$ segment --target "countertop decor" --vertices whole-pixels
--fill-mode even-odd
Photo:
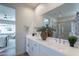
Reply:
[[[55,31],[55,29],[53,29],[53,28],[48,26],[48,25],[40,27],[36,30],[39,32],[41,32],[41,38],[44,40],[46,40],[47,37],[52,37],[53,35],[53,31]]]
[[[74,45],[76,42],[78,38],[75,36],[69,36],[68,39],[69,42],[71,47],[74,47]]]

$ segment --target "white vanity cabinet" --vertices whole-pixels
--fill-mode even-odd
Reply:
[[[35,36],[31,37],[33,36],[28,36],[26,39],[26,53],[27,51],[29,55],[32,56],[79,56],[79,49],[78,48],[74,48],[67,46],[62,45],[57,43],[53,43],[52,40],[54,40],[54,38],[50,39],[50,37],[48,40],[44,41],[38,38],[39,37],[33,37]],[[58,39],[58,38],[57,37],[57,39]]]
[[[33,41],[32,48],[32,55],[37,56],[39,56],[39,44],[38,43]]]
[[[29,55],[34,56],[38,56],[39,54],[39,44],[36,42],[28,38],[26,40],[26,51],[27,51]]]
[[[59,52],[54,49],[52,49],[42,45],[40,45],[40,56],[44,56],[42,55],[47,56],[63,56],[65,55]]]
[[[32,53],[32,44],[30,39],[26,39],[26,52],[30,53],[28,54],[31,55]]]
[[[26,49],[27,53],[31,56],[63,56],[63,54],[59,52],[54,49],[48,48],[49,47],[42,45],[44,44],[39,43],[39,41],[36,41],[39,39],[27,38],[26,41]]]

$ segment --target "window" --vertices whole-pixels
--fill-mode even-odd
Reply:
[[[45,25],[43,26],[49,25],[49,19],[44,18],[43,24]]]
[[[0,34],[8,34],[15,33],[15,25],[13,24],[0,24]]]

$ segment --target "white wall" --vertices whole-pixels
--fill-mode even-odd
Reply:
[[[35,10],[28,8],[30,7],[22,6],[16,6],[16,55],[17,55],[21,54],[25,52],[25,36],[26,32],[24,26],[29,26],[30,27],[29,30],[31,34],[33,31],[33,27],[41,26],[43,18],[42,14],[43,14],[47,12],[52,9],[53,9],[59,5],[62,5],[60,4],[52,4],[54,5],[50,4],[43,4],[43,6],[39,5]]]
[[[27,7],[21,6],[17,6],[16,9],[16,55],[17,55],[21,54],[25,52],[25,40],[26,32],[24,26],[29,26],[30,27],[30,32],[33,30],[31,30],[33,27],[31,26],[33,26],[34,12],[35,11]]]

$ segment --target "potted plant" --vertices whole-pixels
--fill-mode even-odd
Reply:
[[[74,47],[74,45],[76,42],[78,38],[75,36],[69,36],[68,39],[69,42],[71,47]]]
[[[41,32],[41,38],[44,40],[46,40],[47,37],[52,37],[53,35],[53,31],[55,31],[55,29],[53,29],[53,28],[48,26],[48,25],[40,27],[36,30]]]

